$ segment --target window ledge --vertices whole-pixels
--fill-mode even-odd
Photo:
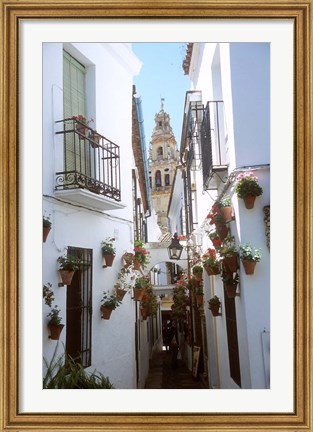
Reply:
[[[59,190],[54,192],[56,197],[63,200],[74,204],[92,208],[98,210],[104,211],[109,210],[115,210],[122,209],[127,206],[119,201],[116,201],[110,198],[97,194],[85,189],[78,189],[73,189]]]

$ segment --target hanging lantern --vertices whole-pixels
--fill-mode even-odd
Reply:
[[[179,260],[181,256],[183,250],[183,246],[179,242],[177,233],[175,233],[172,239],[171,243],[168,248],[168,250],[169,258],[173,260]]]

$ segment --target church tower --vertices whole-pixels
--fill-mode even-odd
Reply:
[[[152,196],[152,206],[156,212],[159,225],[163,233],[169,232],[167,213],[171,190],[175,172],[175,169],[178,164],[178,153],[176,141],[170,123],[170,116],[164,110],[164,99],[161,99],[161,109],[155,116],[155,125],[152,133],[152,137],[150,142],[149,159],[149,173]]]

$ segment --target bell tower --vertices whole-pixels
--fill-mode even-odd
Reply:
[[[167,213],[168,206],[176,167],[179,163],[177,145],[170,123],[170,116],[164,110],[164,100],[162,97],[160,111],[156,114],[154,119],[155,123],[150,143],[149,156],[149,173],[152,196],[152,205],[157,215],[159,225],[163,233],[169,232]]]

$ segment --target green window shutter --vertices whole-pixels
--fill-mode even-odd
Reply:
[[[63,51],[63,92],[64,118],[70,118],[76,115],[81,115],[86,116],[86,95],[85,82],[86,74],[85,67],[69,54],[65,51]],[[80,140],[76,134],[66,134],[66,137],[64,153],[64,161],[65,171],[75,171],[85,175],[90,175],[90,163],[89,146],[85,140]]]

